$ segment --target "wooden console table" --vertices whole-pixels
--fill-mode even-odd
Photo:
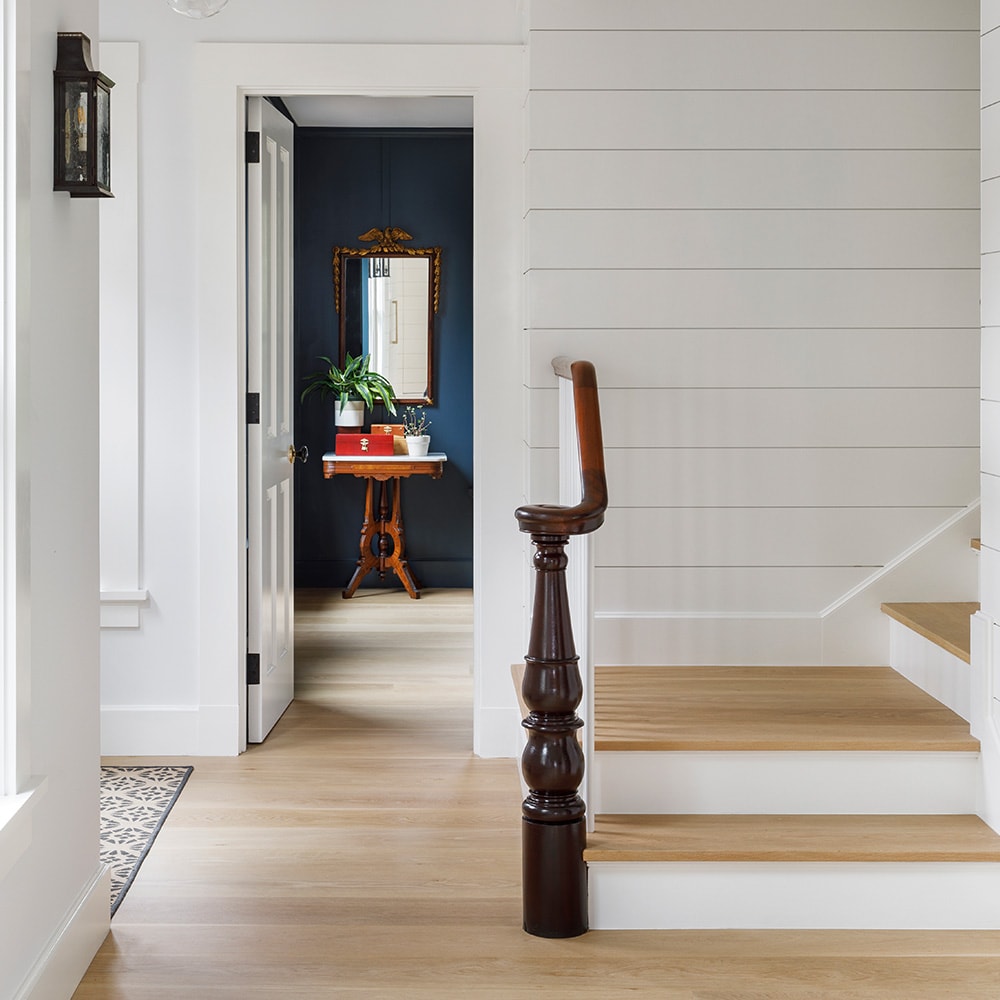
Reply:
[[[414,577],[405,557],[405,545],[401,506],[400,481],[413,475],[426,475],[436,479],[441,477],[447,457],[444,453],[432,453],[422,457],[404,455],[378,456],[339,455],[329,452],[323,455],[323,475],[327,480],[339,475],[350,475],[366,479],[365,505],[360,542],[360,556],[354,573],[342,595],[346,599],[352,596],[365,576],[374,569],[382,580],[386,571],[390,569],[399,577],[411,598],[420,598],[420,586]],[[373,488],[376,481],[381,484],[377,513],[373,503]],[[386,485],[392,480],[391,490]],[[389,491],[392,497],[390,508]]]

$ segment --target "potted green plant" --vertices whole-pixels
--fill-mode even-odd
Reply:
[[[412,456],[423,456],[428,453],[430,438],[427,429],[432,421],[427,420],[422,406],[407,406],[404,411],[403,420],[404,435],[408,454]]]
[[[299,398],[303,400],[312,392],[319,391],[322,396],[333,395],[340,401],[335,413],[335,422],[341,426],[360,426],[364,423],[364,407],[372,408],[379,401],[392,415],[396,413],[394,401],[395,393],[391,383],[380,373],[370,369],[371,358],[369,354],[353,357],[348,353],[341,369],[329,357],[320,356],[326,367],[307,376],[309,382]]]

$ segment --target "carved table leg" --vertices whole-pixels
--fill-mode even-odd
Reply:
[[[342,594],[344,599],[351,598],[366,574],[378,564],[378,559],[372,554],[372,542],[377,529],[373,519],[373,479],[369,477],[366,482],[365,507],[360,539],[360,554],[355,571],[347,587]]]
[[[389,523],[390,511],[387,492],[389,488],[387,481],[383,479],[380,483],[377,535],[378,533],[377,553],[378,573],[380,581],[384,579],[386,570],[391,567],[392,557]]]
[[[386,522],[384,526],[393,543],[393,551],[389,561],[392,567],[404,585],[411,598],[420,599],[420,585],[414,576],[404,555],[405,549],[405,538],[401,510],[401,479],[397,476],[394,480],[393,494],[392,517],[391,521]]]

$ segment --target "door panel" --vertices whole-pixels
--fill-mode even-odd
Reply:
[[[248,679],[248,741],[261,743],[291,701],[294,693],[293,468],[288,453],[293,446],[292,405],[292,179],[293,125],[262,98],[248,98],[248,130],[260,132],[260,163],[247,165],[248,321],[247,392],[259,394],[260,423],[248,425],[248,654],[259,654],[259,671]]]

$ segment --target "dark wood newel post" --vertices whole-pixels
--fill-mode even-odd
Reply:
[[[534,548],[535,583],[532,620],[521,693],[529,714],[523,722],[528,737],[522,757],[522,771],[529,793],[522,806],[522,883],[524,930],[536,936],[555,938],[579,936],[588,930],[587,875],[583,855],[586,844],[586,807],[578,791],[584,776],[585,757],[578,733],[584,722],[575,714],[584,693],[573,636],[566,585],[567,544],[571,535],[591,532],[602,524],[607,501],[596,377],[591,363],[558,361],[552,363],[558,374],[573,381],[584,499],[574,507],[545,505],[521,506],[515,513],[521,532],[530,533]]]
[[[572,937],[588,930],[586,871],[583,854],[586,843],[586,807],[578,792],[584,773],[584,754],[577,733],[583,724],[575,712],[582,698],[582,686],[569,615],[565,573],[567,534],[532,534],[536,580],[532,624],[521,695],[530,711],[523,723],[528,741],[522,756],[522,771],[530,793],[523,803],[522,856],[524,927],[527,932],[541,937]]]

